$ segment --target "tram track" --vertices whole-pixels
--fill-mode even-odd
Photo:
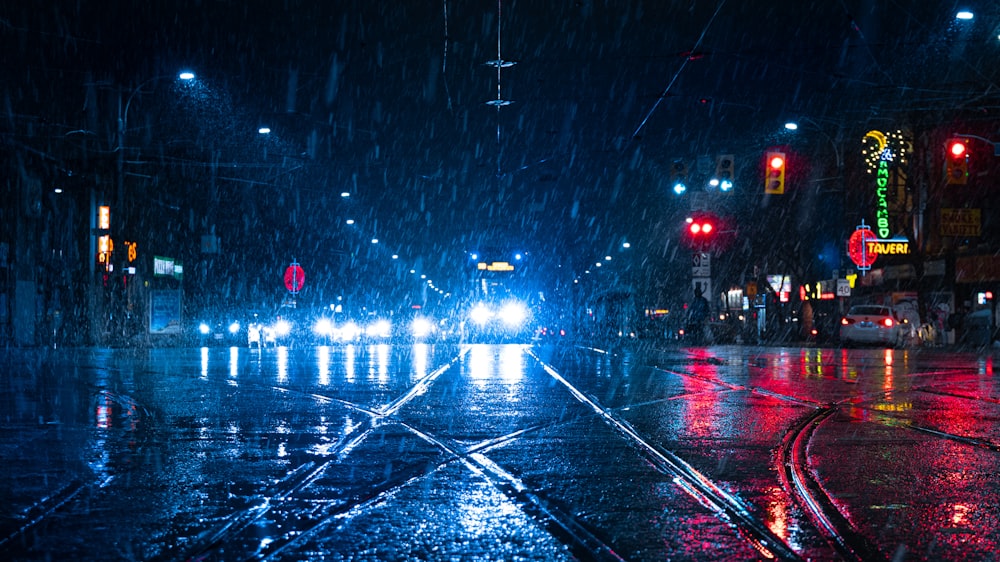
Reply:
[[[252,496],[259,500],[226,516],[177,551],[165,552],[161,559],[210,560],[222,548],[244,552],[244,559],[275,559],[298,543],[331,528],[336,528],[387,502],[405,488],[416,485],[448,466],[459,462],[472,473],[488,482],[582,560],[621,560],[612,545],[594,529],[490,458],[489,451],[518,441],[528,434],[575,422],[592,414],[579,414],[550,423],[523,428],[471,444],[440,437],[396,417],[400,410],[430,389],[436,380],[463,357],[465,349],[398,393],[396,397],[378,406],[361,404],[299,388],[241,380],[239,385],[305,397],[320,403],[336,404],[362,415],[361,420],[339,435],[326,462],[309,461],[291,468],[275,483]],[[899,427],[999,452],[997,443],[891,419],[890,415],[864,404],[883,398],[885,393],[854,394],[849,400],[825,403],[756,386],[738,384],[709,376],[650,366],[657,371],[713,384],[719,392],[747,391],[808,407],[810,414],[791,423],[777,450],[778,473],[783,489],[801,505],[821,534],[844,560],[870,560],[884,558],[876,546],[858,532],[842,514],[809,469],[807,446],[817,428],[847,408],[878,413],[867,420]],[[801,560],[803,556],[770,530],[739,497],[693,467],[680,456],[650,440],[623,418],[624,411],[653,401],[609,408],[528,349],[525,353],[568,392],[632,446],[660,473],[670,476],[674,484],[734,528],[765,559]],[[380,427],[397,427],[436,448],[443,456],[432,463],[407,466],[339,503],[307,502],[301,493],[321,480],[334,463],[347,457]],[[45,519],[80,495],[87,486],[106,486],[108,482],[76,485],[66,488],[34,512],[29,523],[19,533]],[[243,534],[252,534],[254,526],[267,517],[273,518],[268,527],[282,529],[270,542],[253,547]],[[910,390],[995,404],[991,399],[934,390],[932,384]],[[129,397],[107,395],[144,416],[152,415]],[[0,551],[16,535],[0,540]],[[236,551],[227,549],[227,558]],[[217,384],[232,384],[220,379]]]
[[[615,550],[586,525],[538,492],[532,490],[511,473],[505,470],[486,456],[487,451],[515,441],[527,434],[577,420],[565,420],[527,428],[472,444],[463,444],[439,438],[412,425],[391,418],[404,405],[427,390],[434,379],[460,359],[461,354],[410,387],[397,398],[377,409],[313,393],[302,392],[289,388],[271,386],[274,390],[301,394],[317,400],[336,403],[370,416],[370,421],[355,427],[358,431],[342,436],[334,454],[338,458],[343,458],[372,432],[380,419],[384,424],[395,424],[440,450],[446,456],[436,463],[395,473],[393,477],[370,487],[366,492],[343,504],[329,506],[295,521],[285,519],[275,525],[285,530],[283,534],[251,554],[246,559],[273,559],[290,547],[332,526],[342,525],[354,517],[387,501],[402,489],[415,484],[451,463],[461,462],[474,474],[484,479],[570,549],[578,559],[601,561],[621,560]],[[332,461],[312,467],[299,467],[283,479],[287,484],[263,493],[265,501],[233,514],[213,534],[202,537],[199,546],[188,548],[185,560],[203,560],[211,557],[213,552],[233,542],[238,542],[237,537],[257,521],[282,507],[296,502],[295,494],[318,481],[331,465]],[[303,478],[294,477],[298,472],[307,472]]]
[[[900,420],[866,404],[885,399],[891,390],[857,394],[834,403],[824,403],[774,391],[758,386],[743,385],[701,375],[656,367],[660,371],[673,375],[696,379],[730,391],[746,391],[805,406],[811,409],[808,415],[794,423],[785,434],[778,449],[777,470],[784,490],[799,503],[823,537],[844,560],[868,561],[889,559],[871,540],[860,532],[840,510],[810,469],[807,454],[808,443],[818,427],[848,406],[854,411],[864,411],[875,415],[865,420],[886,426],[909,430],[979,448],[1000,452],[1000,445],[992,441],[960,435]],[[992,398],[935,390],[936,382],[926,373],[922,373],[913,380],[929,380],[925,386],[911,387],[910,391],[994,404],[1000,401]],[[843,381],[855,385],[855,381]]]
[[[801,560],[801,556],[770,530],[765,522],[754,516],[743,502],[674,453],[656,445],[644,437],[612,409],[602,406],[598,400],[580,390],[554,368],[533,353],[529,352],[548,374],[565,387],[576,400],[589,407],[606,423],[640,451],[647,460],[662,473],[673,477],[678,486],[716,514],[721,519],[733,524],[754,550],[766,559]]]

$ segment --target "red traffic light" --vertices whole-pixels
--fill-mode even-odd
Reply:
[[[692,222],[689,227],[689,231],[694,235],[708,235],[713,231],[713,226],[711,222]]]
[[[695,216],[686,218],[689,234],[694,238],[704,239],[712,235],[715,228],[715,217],[699,216]]]
[[[968,160],[969,157],[966,139],[960,138],[951,138],[947,140],[945,147],[946,151],[945,162],[945,176],[947,185],[963,185],[967,184],[969,174],[968,169],[969,165]]]
[[[781,170],[785,164],[783,155],[774,154],[773,153],[768,163],[769,167],[773,170]]]
[[[954,158],[964,158],[966,155],[966,145],[964,141],[960,140],[950,140],[948,147],[948,153]]]

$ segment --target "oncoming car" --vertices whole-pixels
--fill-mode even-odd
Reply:
[[[896,347],[904,345],[908,329],[906,323],[898,318],[891,307],[878,305],[857,305],[852,307],[841,320],[840,333],[840,340],[844,345],[857,344],[875,344]]]
[[[529,341],[532,336],[530,326],[531,314],[529,310],[521,301],[509,300],[498,303],[478,302],[469,310],[464,332],[465,339],[469,341],[514,342]]]

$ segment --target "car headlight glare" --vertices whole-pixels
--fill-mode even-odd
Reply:
[[[289,334],[291,330],[291,325],[288,321],[284,320],[278,320],[273,327],[275,334],[279,336],[284,336]]]
[[[473,308],[470,313],[470,319],[479,326],[483,326],[489,321],[492,316],[492,313],[488,307],[484,304],[480,303]]]
[[[414,319],[411,325],[411,334],[416,338],[424,338],[431,334],[434,327],[432,323],[425,318],[419,317]]]
[[[499,315],[504,324],[510,327],[520,327],[525,321],[527,317],[527,311],[523,304],[516,302],[511,302],[505,304],[500,310]]]

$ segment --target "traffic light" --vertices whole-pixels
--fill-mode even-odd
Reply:
[[[716,230],[716,221],[713,217],[705,216],[695,216],[686,218],[687,230],[691,242],[695,243],[695,245],[704,244],[712,240]]]
[[[968,153],[966,140],[961,138],[953,138],[948,140],[946,144],[945,169],[946,180],[948,185],[966,185],[968,177]]]
[[[676,161],[672,163],[671,172],[671,190],[677,195],[681,195],[685,193],[687,189],[687,181],[688,169],[686,164],[681,161]]]
[[[781,152],[767,152],[767,156],[765,164],[765,194],[783,194],[785,186],[785,175],[786,165],[785,154]]]
[[[717,157],[715,174],[713,181],[722,192],[729,192],[733,189],[734,183],[734,155],[726,154]]]

